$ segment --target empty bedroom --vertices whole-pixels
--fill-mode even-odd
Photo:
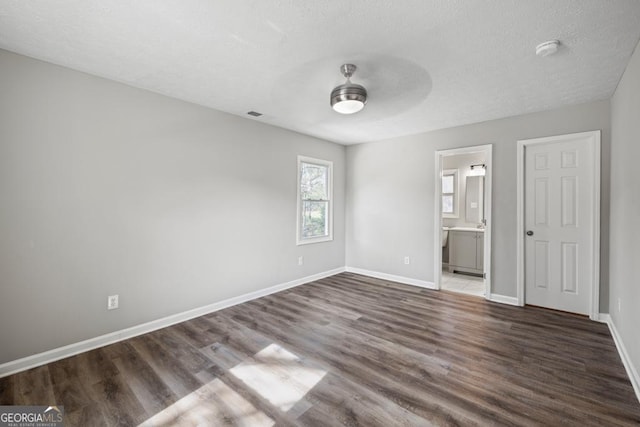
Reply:
[[[207,0],[112,2],[89,0],[0,0],[0,426],[331,426],[640,425],[640,289],[636,264],[639,260],[640,186],[640,2],[633,0],[343,1]]]

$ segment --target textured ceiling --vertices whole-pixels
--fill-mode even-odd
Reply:
[[[297,0],[0,0],[0,47],[15,52],[266,123],[345,144],[373,141],[387,138],[610,98],[640,37],[640,1],[636,0],[339,0],[307,1]],[[350,61],[359,67],[352,81],[366,86],[370,98],[363,112],[344,117],[332,111],[328,100],[331,89],[344,81],[338,66]],[[550,39],[559,39],[563,45],[556,55],[544,58],[535,57],[535,45]],[[252,109],[265,115],[254,119],[245,114]]]

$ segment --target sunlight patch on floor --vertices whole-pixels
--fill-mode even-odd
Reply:
[[[142,423],[141,427],[172,426],[214,425],[221,420],[229,421],[231,425],[258,427],[274,426],[275,422],[261,411],[257,409],[249,402],[219,379],[215,379],[204,385]]]
[[[231,368],[227,371],[272,405],[284,412],[290,411],[296,405],[296,412],[303,412],[311,405],[302,399],[326,375],[326,371],[305,366],[300,357],[276,344],[270,344],[251,357]],[[139,426],[143,427],[193,425],[215,425],[222,422],[230,425],[258,427],[275,425],[274,420],[258,409],[250,402],[220,379],[214,379],[153,416]]]
[[[303,366],[300,358],[277,344],[270,344],[251,358],[230,369],[231,373],[273,405],[286,413],[299,401],[326,375],[326,371]]]

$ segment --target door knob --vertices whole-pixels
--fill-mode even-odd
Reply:
[[[530,230],[525,233],[529,236],[531,236],[535,233],[534,232]]]

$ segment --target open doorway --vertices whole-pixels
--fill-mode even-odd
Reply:
[[[478,146],[436,151],[435,194],[434,234],[436,238],[434,249],[434,282],[437,288],[477,296],[483,296],[489,300],[491,293],[491,200],[492,145]]]

